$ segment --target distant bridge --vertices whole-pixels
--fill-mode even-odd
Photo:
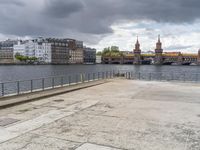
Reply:
[[[162,57],[163,62],[161,63],[164,65],[174,65],[172,64],[181,65],[186,65],[197,64],[198,62],[198,55],[192,54],[173,54],[175,55],[169,54],[163,54]],[[134,62],[134,54],[128,54],[130,55],[120,56],[108,56],[102,57],[102,62],[105,64],[133,64]],[[155,54],[141,54],[141,64],[154,64]]]

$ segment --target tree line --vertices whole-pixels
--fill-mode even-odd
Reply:
[[[124,53],[120,52],[119,47],[115,46],[110,46],[112,47],[107,47],[105,48],[101,51],[97,52],[97,55],[102,56],[123,56],[123,54]]]

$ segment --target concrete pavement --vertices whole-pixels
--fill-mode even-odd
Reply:
[[[52,150],[133,150],[200,150],[200,85],[187,83],[150,82],[144,81],[138,81],[118,79],[114,79],[107,83],[81,90],[63,94],[16,106],[0,110],[0,124],[2,121],[2,126],[0,126],[0,150]]]

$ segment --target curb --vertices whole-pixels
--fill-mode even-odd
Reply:
[[[32,93],[24,94],[21,95],[8,97],[0,98],[0,109],[1,109],[14,106],[17,105],[32,101],[36,101],[37,100],[54,96],[62,94],[79,90],[91,87],[96,86],[110,82],[109,80],[102,80],[100,81],[93,81],[85,83],[79,84],[63,87],[59,87],[54,89],[50,89],[43,91],[36,92]]]

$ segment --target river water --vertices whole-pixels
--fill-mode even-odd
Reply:
[[[134,79],[145,80],[156,80],[179,81],[185,81],[200,82],[200,66],[165,66],[143,65],[139,66],[129,65],[31,65],[11,65],[9,66],[0,66],[0,96],[16,95],[21,94],[25,92],[29,92],[38,90],[42,90],[59,86],[65,85],[69,85],[72,83],[78,83],[83,81],[88,81],[92,79],[96,79],[108,77],[113,74],[112,72],[118,73],[118,71],[123,72],[128,72],[125,74]],[[85,75],[79,75],[83,73]]]
[[[163,72],[161,73],[170,72],[187,73],[196,74],[196,73],[200,74],[200,66],[164,66],[144,65],[139,66],[129,65],[32,65],[34,66],[28,65],[13,65],[9,66],[0,66],[0,82],[4,82],[22,80],[26,80],[40,78],[46,78],[52,76],[68,75],[72,74],[87,73],[100,72],[105,71],[116,70],[114,71],[120,70],[124,70],[136,72],[151,72],[158,73]]]

